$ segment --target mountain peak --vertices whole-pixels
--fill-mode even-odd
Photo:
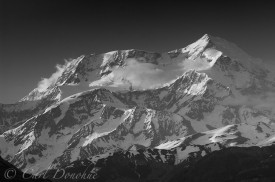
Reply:
[[[221,55],[228,57],[239,62],[251,71],[253,71],[251,61],[252,58],[234,44],[223,39],[206,33],[198,40],[184,48],[178,49],[168,52],[169,57],[164,57],[165,54],[149,52],[142,50],[133,49],[127,50],[120,50],[99,54],[95,54],[88,56],[81,56],[67,63],[49,78],[40,82],[39,87],[21,100],[38,100],[48,96],[48,93],[53,93],[49,90],[55,87],[60,87],[62,94],[62,98],[71,94],[91,89],[91,87],[102,87],[115,84],[114,79],[126,74],[128,75],[132,72],[136,73],[134,77],[135,79],[137,74],[139,78],[141,74],[131,67],[134,67],[125,63],[130,61],[137,60],[137,63],[149,63],[139,65],[153,75],[157,72],[166,70],[168,69],[160,66],[163,65],[170,65],[169,60],[177,57],[178,63],[181,65],[185,65],[185,68],[199,70],[207,70],[212,67]],[[55,92],[57,96],[53,98],[59,98],[58,92]],[[41,86],[45,91],[41,92]],[[173,68],[176,66],[167,66]],[[143,68],[140,72],[144,72]],[[132,69],[135,71],[128,71]],[[149,68],[145,67],[149,65]]]
[[[136,153],[138,157],[133,166],[137,167],[149,160],[155,160],[157,165],[171,164],[179,166],[186,166],[188,161],[198,160],[193,156],[203,156],[212,151],[231,146],[244,147],[256,145],[271,145],[274,141],[275,136],[274,115],[274,95],[275,85],[267,81],[264,76],[256,74],[248,65],[252,65],[250,56],[233,44],[223,39],[206,34],[195,42],[184,48],[165,53],[155,53],[132,49],[83,56],[69,61],[62,66],[57,66],[57,72],[52,74],[50,78],[41,80],[39,87],[35,89],[19,103],[7,106],[0,104],[0,156],[10,162],[22,171],[34,174],[45,174],[50,167],[58,170],[70,168],[72,162],[83,164],[83,160],[90,159],[97,163],[93,163],[93,167],[103,162],[110,165],[106,158],[116,151],[128,152],[130,161]],[[110,174],[99,172],[95,167],[90,174]],[[145,149],[151,152],[141,153],[140,149]],[[129,165],[128,160],[124,158],[125,164]],[[135,169],[139,175],[142,170]],[[156,152],[165,148],[165,152]],[[145,158],[140,161],[140,156]]]

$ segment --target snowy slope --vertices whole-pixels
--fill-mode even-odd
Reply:
[[[99,156],[105,158],[117,151],[136,151],[140,149],[145,150],[153,148],[170,152],[174,159],[173,164],[178,164],[188,158],[190,153],[196,152],[202,155],[204,146],[209,148],[203,154],[225,147],[240,146],[242,147],[271,144],[274,140],[275,102],[275,83],[269,79],[268,72],[252,58],[233,44],[222,39],[204,35],[201,39],[184,48],[164,53],[150,53],[139,50],[127,50],[115,51],[103,54],[82,56],[67,63],[59,70],[57,79],[48,79],[50,84],[41,85],[17,103],[11,106],[1,105],[0,109],[2,126],[1,130],[5,131],[0,137],[0,156],[20,169],[34,174],[45,170],[50,166],[57,168],[66,166],[71,163]],[[167,156],[159,155],[161,161],[165,163]]]
[[[167,53],[151,53],[139,50],[126,50],[114,51],[107,53],[82,56],[67,63],[63,66],[62,70],[58,72],[59,77],[53,82],[43,89],[39,87],[35,89],[19,101],[36,101],[43,100],[43,104],[47,100],[53,104],[73,94],[100,87],[104,87],[113,90],[127,90],[132,89],[136,90],[153,89],[160,87],[175,80],[185,72],[191,69],[198,71],[207,73],[209,77],[221,83],[225,86],[229,87],[234,94],[234,100],[230,102],[237,100],[244,95],[258,94],[262,92],[262,97],[270,93],[274,93],[274,83],[268,79],[268,70],[258,64],[257,60],[252,58],[235,45],[225,40],[211,36],[206,34],[200,39],[194,43],[182,49],[171,51]],[[1,117],[2,126],[6,129],[1,129],[4,131],[11,126],[17,120],[21,118],[15,118],[11,125],[10,118],[5,117]],[[12,115],[0,108],[2,115]],[[38,114],[30,109],[31,115]],[[42,110],[47,107],[41,107]],[[28,114],[26,119],[30,118]]]
[[[188,117],[196,116],[193,112],[197,112],[198,108],[192,108],[192,104],[210,98],[221,99],[226,96],[219,92],[226,93],[227,89],[222,87],[218,84],[212,81],[200,82],[207,78],[205,74],[192,71],[185,74],[170,85],[153,91],[117,92],[111,92],[105,89],[98,89],[75,95],[61,101],[58,105],[47,110],[42,114],[29,120],[17,128],[6,132],[1,137],[1,155],[21,169],[32,169],[33,173],[40,172],[46,169],[50,166],[57,167],[61,167],[76,160],[82,160],[88,157],[103,154],[120,149],[127,150],[132,147],[138,148],[155,147],[160,148],[170,142],[195,133],[209,130],[206,121],[199,121]],[[261,131],[267,132],[257,136],[261,141],[274,131],[268,128]],[[247,145],[258,143],[250,137],[255,135],[255,130],[251,133],[247,133],[250,143]],[[201,145],[210,144],[210,136],[205,136],[202,143],[194,143]],[[240,131],[252,130],[256,128],[255,123],[251,123],[251,128],[236,128]],[[231,139],[242,136],[243,135],[234,134]],[[211,105],[205,108],[205,112],[209,112]],[[220,133],[228,130],[228,128],[224,128]],[[215,142],[215,138],[213,134],[212,139]],[[190,146],[191,152],[194,148]],[[198,83],[205,83],[199,86]],[[234,126],[229,124],[227,127]],[[220,125],[226,125],[221,122]],[[183,151],[182,155],[186,155]],[[163,98],[163,93],[166,93]]]
[[[190,168],[196,173],[192,167],[194,164],[200,166],[199,162],[209,158],[210,155],[213,158],[218,155],[233,156],[230,160],[242,159],[242,163],[234,163],[229,166],[232,168],[240,168],[246,161],[249,157],[249,168],[253,168],[251,158],[256,159],[264,159],[263,169],[272,171],[274,162],[274,156],[270,155],[274,153],[274,147],[265,147],[261,148],[257,147],[251,147],[250,139],[257,143],[257,137],[265,134],[267,127],[261,124],[257,128],[244,124],[228,126],[207,132],[203,133],[198,133],[194,135],[186,137],[185,142],[181,141],[179,145],[167,148],[149,148],[137,149],[133,147],[129,150],[118,150],[114,152],[105,153],[104,155],[98,155],[75,161],[62,167],[67,173],[78,172],[85,170],[89,171],[93,178],[97,180],[106,181],[110,176],[112,180],[124,181],[122,179],[136,181],[145,180],[170,181],[175,181],[176,175],[181,175],[180,171],[188,170]],[[218,168],[216,159],[212,159],[201,169],[200,173],[205,173],[213,167]],[[56,170],[47,171],[48,176],[53,176],[56,172]],[[228,161],[225,159],[219,162],[227,165]],[[224,174],[217,171],[214,175],[219,175]],[[233,141],[235,144],[234,148],[230,145]],[[272,163],[267,167],[267,161]],[[183,178],[176,178],[182,182]],[[257,170],[261,166],[255,166]],[[260,169],[256,172],[262,173]],[[256,134],[256,136],[250,135],[248,134]],[[214,141],[213,138],[220,139]],[[237,148],[241,146],[244,149]],[[214,173],[210,173],[212,177]],[[209,177],[201,177],[205,179]],[[223,177],[229,177],[227,175]]]

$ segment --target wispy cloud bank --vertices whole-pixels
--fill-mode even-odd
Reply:
[[[157,65],[150,63],[139,62],[135,59],[127,59],[125,67],[114,68],[110,74],[97,81],[91,83],[90,86],[105,86],[125,88],[129,88],[131,85],[133,89],[152,89],[160,86],[175,79],[179,76],[183,74],[183,71],[179,64],[169,65],[164,66],[162,65]]]
[[[154,88],[159,86],[176,78],[180,74],[180,70],[176,68],[172,67],[166,69],[170,69],[170,71],[165,70],[165,68],[163,67],[159,67],[156,65],[149,63],[141,63],[134,59],[131,59],[127,60],[127,66],[124,68],[120,68],[113,70],[113,79],[118,81],[114,83],[114,86],[118,86],[121,84],[127,83],[132,84],[133,88],[140,88],[144,89],[149,88]]]
[[[125,60],[126,64],[125,67],[113,68],[111,73],[105,77],[91,83],[90,86],[105,86],[125,88],[129,88],[131,85],[133,89],[151,89],[159,87],[172,81],[182,75],[187,71],[192,69],[200,71],[209,69],[212,66],[213,62],[209,62],[205,59],[190,60],[186,59],[176,60],[170,60],[172,64],[167,63],[164,65],[161,64],[157,65],[150,63],[140,62],[137,60],[132,58]]]
[[[239,105],[240,106],[245,106],[252,107],[259,110],[264,111],[268,111],[271,118],[275,119],[275,92],[268,91],[264,92],[260,93],[262,94],[255,94],[251,95],[250,93],[249,95],[237,94],[236,92],[234,97],[229,97],[222,102],[223,105],[228,106],[228,105],[235,106]]]
[[[56,72],[52,74],[49,78],[42,78],[40,82],[39,80],[38,87],[38,91],[42,92],[44,91],[50,86],[54,84],[55,84],[58,79],[62,74],[64,70],[69,63],[69,61],[65,60],[65,61],[64,65],[57,64],[56,67]]]
[[[275,64],[273,63],[271,62],[273,61],[271,61],[263,63],[264,66],[268,71],[267,75],[268,73],[268,79],[274,81],[275,83]]]

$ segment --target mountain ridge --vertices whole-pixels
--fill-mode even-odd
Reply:
[[[0,120],[5,126],[1,128],[0,143],[0,156],[18,168],[34,174],[40,173],[51,167],[56,170],[64,168],[72,163],[87,159],[99,155],[108,158],[108,154],[120,151],[137,151],[141,149],[145,151],[150,149],[165,150],[169,155],[164,157],[177,157],[177,153],[187,161],[190,153],[198,152],[201,156],[202,148],[209,146],[219,146],[218,149],[236,146],[246,147],[257,146],[262,147],[272,145],[274,140],[275,109],[274,100],[275,83],[269,80],[264,68],[254,64],[254,59],[244,53],[222,39],[213,37],[206,34],[197,41],[184,48],[164,53],[148,53],[144,51],[130,50],[114,51],[103,54],[82,56],[67,63],[62,67],[47,80],[42,81],[40,85],[18,103],[9,106],[0,105]],[[178,159],[174,165],[182,165],[182,160]],[[232,47],[237,56],[232,56]],[[184,151],[179,148],[186,144]],[[230,49],[223,52],[219,49]]]

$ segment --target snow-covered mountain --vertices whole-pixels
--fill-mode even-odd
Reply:
[[[172,165],[180,165],[189,160],[194,154],[204,156],[216,150],[235,146],[242,147],[258,146],[260,147],[272,145],[275,137],[275,81],[269,70],[264,67],[262,62],[251,57],[235,45],[223,39],[205,35],[200,39],[187,47],[164,53],[152,53],[134,49],[115,51],[107,53],[82,56],[67,63],[48,79],[15,104],[5,105],[0,105],[0,120],[1,124],[0,147],[1,157],[8,161],[20,169],[33,174],[45,172],[48,168],[59,169],[74,165],[87,160],[95,164],[102,159],[106,159],[114,155],[142,155],[144,159],[154,161],[159,165],[168,163]]]

